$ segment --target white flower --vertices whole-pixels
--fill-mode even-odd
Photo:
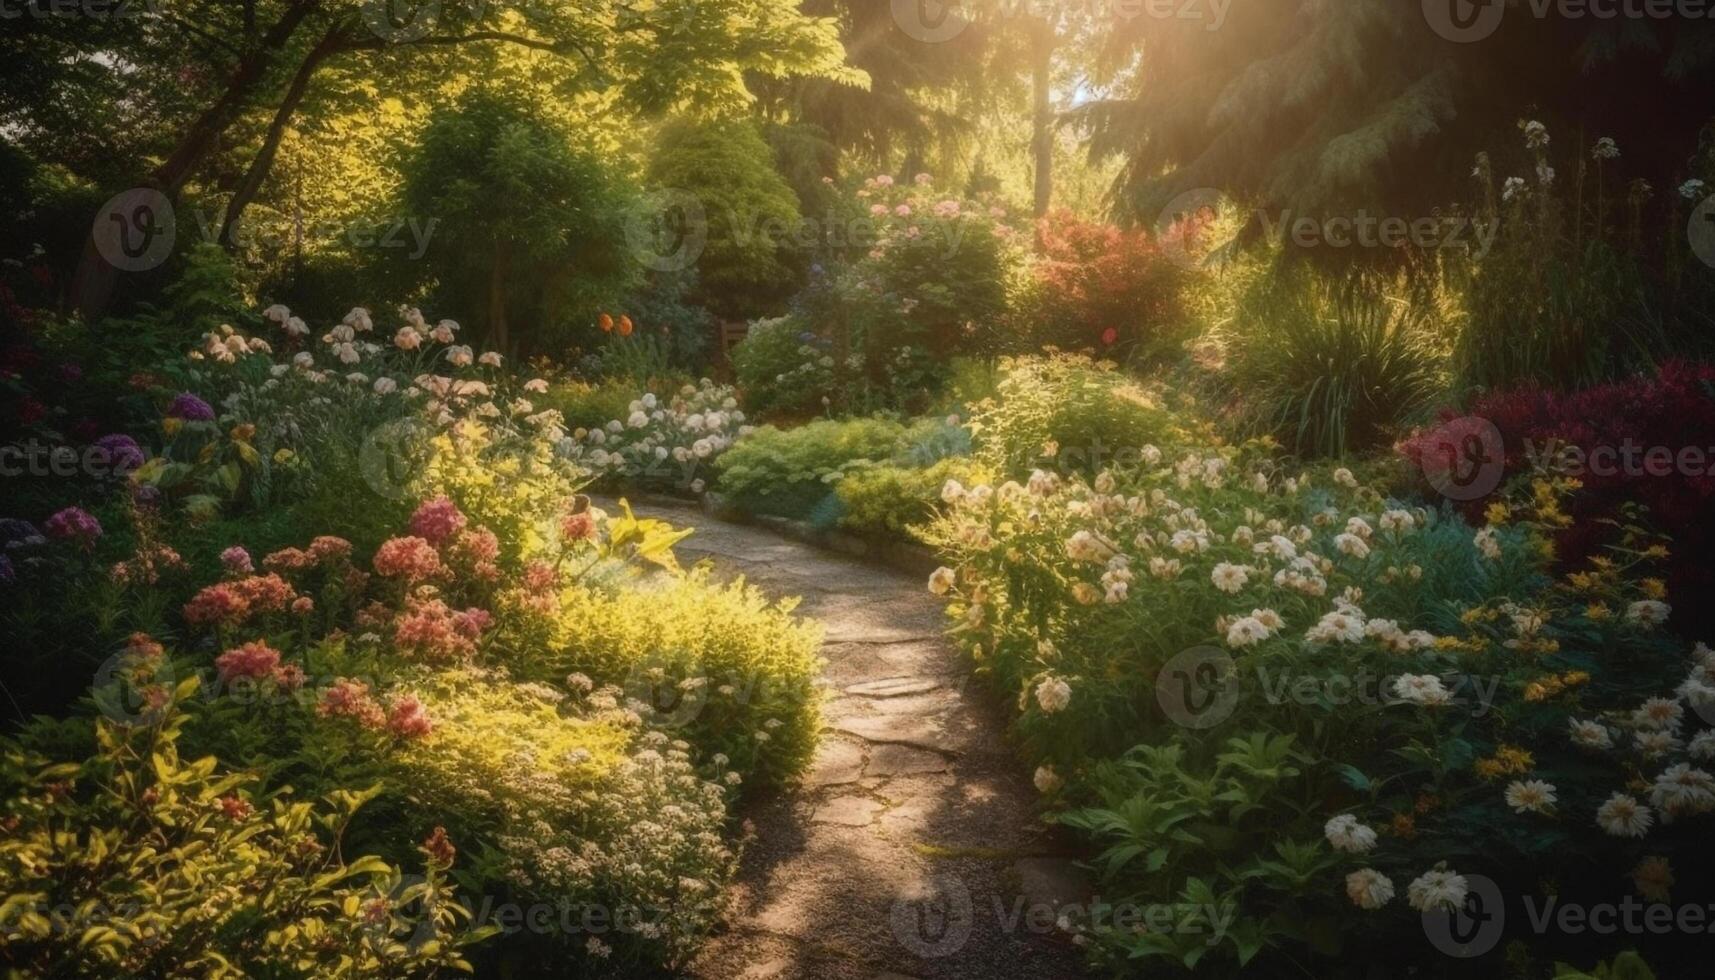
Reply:
[[[1514,176],[1506,179],[1503,185],[1502,197],[1504,201],[1510,201],[1523,192],[1527,186],[1523,178]]]
[[[1040,793],[1051,794],[1062,785],[1062,780],[1052,766],[1043,765],[1037,768],[1033,776],[1033,783]]]
[[[1651,698],[1632,712],[1632,724],[1638,728],[1652,730],[1670,730],[1677,731],[1682,723],[1684,715],[1684,707],[1676,701],[1664,698]]]
[[[1607,728],[1598,722],[1588,720],[1570,719],[1569,724],[1571,738],[1574,743],[1582,747],[1605,750],[1613,747],[1611,734]]]
[[[1306,632],[1306,639],[1315,643],[1359,643],[1364,637],[1365,622],[1361,617],[1342,610],[1337,610],[1324,615],[1316,625]]]
[[[1462,907],[1468,892],[1468,883],[1464,877],[1452,871],[1437,869],[1424,873],[1408,885],[1408,902],[1413,909],[1423,912],[1439,909],[1454,911]]]
[[[1506,803],[1518,813],[1532,812],[1539,813],[1548,813],[1557,800],[1556,789],[1553,785],[1541,780],[1515,781],[1508,785],[1504,794]]]
[[[1383,531],[1410,531],[1415,525],[1415,518],[1409,511],[1398,509],[1384,511],[1378,522]]]
[[[349,365],[357,363],[362,359],[354,343],[338,343],[334,349],[335,356],[341,363]]]
[[[1614,159],[1620,157],[1620,151],[1615,140],[1610,137],[1603,137],[1598,139],[1592,150],[1592,158],[1599,160]]]
[[[387,377],[383,377],[376,379],[373,385],[373,391],[379,395],[385,395],[390,394],[397,390],[397,383],[393,378]]]
[[[1521,128],[1524,134],[1527,147],[1531,149],[1541,149],[1547,147],[1550,142],[1550,137],[1545,125],[1539,121],[1532,120],[1521,123]]]
[[[439,343],[446,344],[451,344],[456,333],[460,328],[458,323],[450,319],[443,319],[429,332],[432,339]]]
[[[940,493],[942,501],[951,505],[957,505],[965,498],[966,492],[962,484],[957,479],[948,479],[943,486]]]
[[[1355,905],[1365,910],[1374,910],[1385,906],[1395,895],[1393,883],[1384,875],[1374,869],[1366,868],[1348,874],[1346,878],[1347,895]]]
[[[1212,584],[1219,590],[1228,594],[1236,594],[1247,584],[1249,569],[1244,566],[1223,562],[1216,565],[1211,574]]]
[[[1343,533],[1336,536],[1334,541],[1337,551],[1360,560],[1367,558],[1370,553],[1370,548],[1363,538],[1355,534],[1349,533]]]
[[[474,353],[471,347],[462,345],[455,345],[448,348],[445,353],[446,359],[455,366],[460,367],[468,366],[473,363]]]
[[[296,367],[302,369],[310,369],[314,364],[314,358],[309,352],[305,351],[295,354],[292,360],[292,364]]]
[[[403,350],[416,350],[421,346],[422,336],[413,328],[409,326],[400,328],[395,335],[394,340],[395,346]]]
[[[956,576],[952,569],[943,566],[936,569],[931,575],[928,582],[928,588],[930,592],[938,596],[947,594],[955,584]]]
[[[1230,647],[1239,648],[1251,646],[1270,636],[1270,630],[1254,616],[1240,618],[1229,624],[1226,635],[1226,641]]]
[[[1326,821],[1324,829],[1325,837],[1335,849],[1342,852],[1359,854],[1368,852],[1376,845],[1377,835],[1373,829],[1363,824],[1352,814],[1339,814]]]
[[[1335,483],[1350,488],[1355,488],[1359,485],[1355,476],[1351,470],[1344,467],[1339,467],[1333,472],[1332,477]]]
[[[1626,621],[1647,628],[1651,628],[1667,621],[1672,609],[1668,604],[1655,600],[1641,600],[1630,603],[1626,613]]]
[[[1447,704],[1451,699],[1451,693],[1445,689],[1440,678],[1435,675],[1413,675],[1405,674],[1396,679],[1392,687],[1394,695],[1402,701],[1428,706],[1437,706]]]
[[[1650,792],[1650,803],[1671,817],[1706,812],[1715,807],[1715,779],[1703,770],[1694,768],[1686,763],[1679,763],[1666,770],[1655,779]]]
[[[1485,527],[1476,532],[1473,538],[1473,542],[1483,556],[1491,560],[1499,559],[1503,553],[1495,530],[1490,527]]]
[[[1679,192],[1683,199],[1696,200],[1704,195],[1706,185],[1703,180],[1693,178],[1680,185]]]
[[[1105,562],[1113,551],[1100,541],[1097,537],[1087,530],[1079,530],[1065,544],[1065,549],[1068,556],[1076,561]]]
[[[501,354],[493,351],[485,351],[478,359],[478,363],[485,366],[500,367],[503,359]]]
[[[528,380],[523,386],[523,391],[531,393],[545,393],[549,390],[549,386],[546,380],[539,378]]]
[[[342,323],[359,332],[366,332],[373,329],[373,321],[368,310],[363,307],[354,307],[342,319]]]
[[[281,304],[274,304],[264,309],[262,314],[265,318],[279,324],[284,324],[291,316],[289,308]]]
[[[1051,675],[1043,678],[1035,687],[1035,699],[1046,714],[1054,714],[1065,708],[1071,700],[1072,691],[1069,685],[1063,680]]]
[[[1616,792],[1597,809],[1596,820],[1599,827],[1610,835],[1620,837],[1641,838],[1646,834],[1653,821],[1653,814],[1649,807],[1642,805],[1632,796]]]

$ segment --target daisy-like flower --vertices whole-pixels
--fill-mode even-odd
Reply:
[[[1657,758],[1679,749],[1683,743],[1672,731],[1635,731],[1633,737],[1636,748],[1648,758]]]
[[[1653,811],[1630,795],[1615,792],[1596,811],[1596,822],[1603,831],[1615,837],[1640,838],[1646,834],[1653,822]]]
[[[1679,763],[1668,768],[1655,779],[1650,792],[1650,803],[1667,815],[1677,817],[1715,809],[1715,779],[1706,771],[1692,767],[1687,763]]]
[[[1357,907],[1367,910],[1380,909],[1393,899],[1395,892],[1394,886],[1390,879],[1374,869],[1367,868],[1347,874],[1346,887],[1348,896]]]
[[[1516,813],[1548,813],[1557,799],[1556,790],[1553,785],[1541,780],[1533,780],[1519,781],[1515,780],[1509,784],[1505,791],[1505,801]]]
[[[1439,868],[1424,873],[1408,885],[1408,902],[1413,909],[1424,912],[1440,909],[1454,911],[1462,907],[1469,890],[1468,882],[1464,877],[1450,870]]]
[[[1667,858],[1656,856],[1649,856],[1642,859],[1631,873],[1634,886],[1639,895],[1648,901],[1655,903],[1666,903],[1670,901],[1670,889],[1676,881]]]
[[[1223,562],[1216,565],[1211,574],[1212,584],[1220,591],[1230,594],[1236,594],[1247,584],[1249,569],[1244,566]]]
[[[1660,697],[1649,699],[1632,713],[1632,724],[1641,729],[1678,731],[1684,716],[1684,706],[1677,701]]]
[[[1626,613],[1626,621],[1645,628],[1652,628],[1666,622],[1671,612],[1671,607],[1666,603],[1656,600],[1641,600],[1630,603]]]
[[[1365,624],[1362,617],[1343,610],[1336,610],[1324,615],[1316,626],[1306,632],[1306,639],[1315,643],[1359,643],[1364,637]]]
[[[1250,617],[1271,633],[1283,629],[1285,625],[1283,618],[1274,609],[1254,609]]]
[[[1581,747],[1602,750],[1613,748],[1612,735],[1608,728],[1598,722],[1589,720],[1571,719],[1569,723],[1570,735],[1573,743]]]
[[[1352,814],[1339,814],[1326,821],[1324,831],[1326,839],[1338,851],[1357,854],[1366,853],[1374,848],[1377,840],[1377,834],[1373,829],[1363,824]]]
[[[1269,637],[1271,631],[1255,617],[1242,617],[1229,624],[1226,634],[1226,641],[1230,647],[1239,648],[1251,646]]]
[[[956,575],[952,569],[943,566],[936,569],[931,575],[928,581],[928,588],[930,592],[938,596],[945,595],[949,592],[955,583]]]

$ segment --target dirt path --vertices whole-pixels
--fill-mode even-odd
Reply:
[[[720,523],[695,510],[645,506],[637,510],[698,530],[677,549],[683,562],[711,559],[720,578],[741,575],[773,596],[802,595],[801,613],[825,623],[825,729],[816,765],[799,789],[752,801],[743,815],[751,829],[726,931],[714,937],[690,968],[691,975],[716,980],[811,977],[821,980],[888,978],[1055,978],[1080,976],[1077,951],[1053,925],[1060,903],[1087,901],[1084,883],[1035,812],[1035,791],[1004,737],[1004,718],[982,687],[969,682],[968,662],[942,636],[940,607],[917,578],[840,558],[763,530]]]

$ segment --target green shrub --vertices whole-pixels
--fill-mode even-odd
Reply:
[[[731,357],[735,378],[745,404],[753,413],[780,416],[799,416],[820,414],[824,410],[823,399],[833,395],[834,361],[824,342],[808,333],[807,324],[797,315],[753,321],[745,338],[732,349]]]
[[[1255,425],[1303,456],[1337,457],[1390,445],[1411,423],[1421,417],[1445,390],[1443,360],[1432,347],[1436,314],[1421,301],[1390,295],[1376,282],[1361,276],[1336,285],[1307,270],[1267,272],[1244,294],[1232,320],[1226,346],[1230,370],[1222,380],[1235,392]]]
[[[837,517],[838,502],[834,487],[847,474],[893,458],[907,446],[907,429],[899,423],[873,418],[845,421],[819,420],[788,431],[765,425],[742,439],[719,460],[717,489],[729,503],[751,513],[806,519],[830,525]]]
[[[951,479],[967,486],[993,482],[992,471],[978,461],[965,457],[954,456],[940,459],[924,467],[886,464],[851,472],[838,482],[836,490],[841,507],[840,526],[863,533],[906,538],[915,536],[913,528],[930,519],[942,502],[942,490]]]
[[[1082,355],[1054,354],[1046,356],[1002,359],[995,396],[972,406],[970,424],[977,446],[977,455],[1001,474],[1021,476],[1039,467],[1092,473],[1114,462],[1133,464],[1151,452],[1185,438],[1178,420],[1165,408],[1158,395],[1107,364]]]
[[[668,192],[691,195],[701,207],[705,241],[695,259],[698,279],[696,300],[724,316],[750,316],[779,306],[795,286],[802,271],[801,259],[794,247],[800,218],[796,194],[772,166],[772,153],[753,122],[741,119],[718,121],[677,121],[664,128],[657,140],[648,175],[651,185]],[[680,237],[669,233],[662,238],[671,244],[662,251],[670,253]],[[676,197],[664,198],[665,209],[677,205]]]
[[[414,881],[377,857],[344,857],[340,840],[373,790],[335,789],[323,803],[294,798],[289,790],[266,791],[253,774],[225,770],[214,757],[185,761],[178,753],[183,701],[197,690],[195,678],[180,682],[142,722],[122,723],[102,718],[94,722],[95,751],[76,762],[57,762],[10,739],[0,743],[0,789],[8,826],[0,847],[0,884],[6,927],[0,934],[0,955],[18,975],[39,976],[427,976],[448,968],[469,969],[460,948],[493,932],[469,929],[470,912],[455,902],[446,864],[425,850],[426,876]],[[122,665],[139,685],[152,682],[155,663],[144,656]],[[51,722],[38,722],[28,734],[52,741]]]

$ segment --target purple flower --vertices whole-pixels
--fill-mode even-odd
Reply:
[[[0,543],[8,547],[24,546],[42,543],[43,537],[36,527],[27,521],[15,518],[0,518]]]
[[[49,517],[42,527],[49,537],[76,541],[88,547],[103,534],[103,530],[98,520],[92,515],[78,507],[73,506],[65,508]]]
[[[216,417],[212,407],[206,402],[197,396],[188,392],[183,392],[174,397],[166,412],[167,417],[181,419],[187,421],[213,421]]]
[[[113,475],[123,477],[144,464],[146,457],[137,442],[128,435],[116,433],[104,436],[93,443],[94,447],[105,453],[105,461],[110,467]]]
[[[161,492],[158,487],[147,483],[133,483],[132,488],[132,499],[135,504],[142,507],[152,507],[159,503],[161,496]]]
[[[220,555],[220,560],[223,567],[228,573],[237,576],[249,576],[255,571],[251,555],[241,546],[234,545],[223,550]]]

